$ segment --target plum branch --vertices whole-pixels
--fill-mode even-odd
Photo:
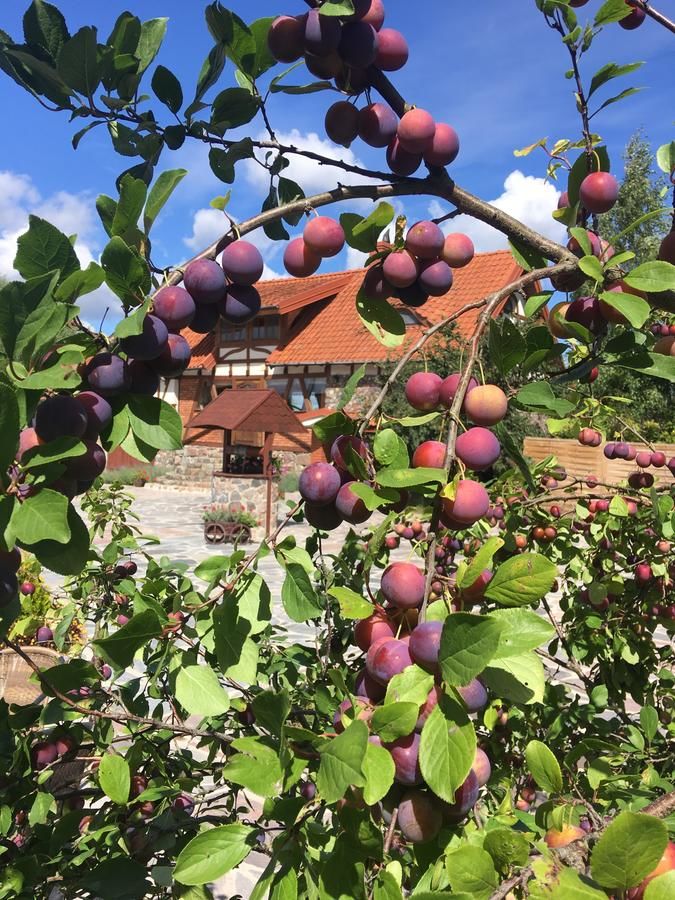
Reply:
[[[634,5],[642,10],[650,17],[668,30],[675,34],[675,23],[661,12],[653,8],[647,0],[634,0]]]

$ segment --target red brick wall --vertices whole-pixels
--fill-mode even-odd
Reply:
[[[202,379],[198,377],[184,377],[179,379],[179,394],[178,411],[184,426],[194,417],[199,410],[198,402],[201,390]],[[223,446],[223,432],[216,429],[202,430],[191,430],[184,433],[185,443],[209,446]]]

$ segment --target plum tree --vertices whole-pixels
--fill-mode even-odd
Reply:
[[[345,64],[361,69],[365,69],[375,62],[379,48],[379,34],[371,24],[362,20],[347,22],[343,25],[338,50],[340,56]]]
[[[299,479],[299,491],[304,500],[315,505],[326,505],[334,503],[342,485],[339,473],[335,467],[328,464],[318,462],[310,465],[301,472]]]
[[[363,721],[369,721],[374,711],[372,704],[363,698],[356,697],[352,700],[348,698],[341,702],[333,717],[333,723],[336,734],[342,733],[351,722],[357,719]]]
[[[127,367],[127,371],[129,379],[129,389],[132,393],[144,395],[155,396],[159,390],[160,380],[159,375],[155,369],[145,362],[134,360],[130,360]]]
[[[450,233],[445,238],[441,256],[446,263],[453,268],[462,268],[469,264],[475,255],[475,250],[473,242],[467,235],[460,233]]]
[[[224,250],[221,257],[221,264],[228,279],[236,285],[251,286],[260,279],[263,273],[264,262],[259,249],[249,242],[242,240],[236,240],[229,244]]]
[[[422,162],[422,155],[406,151],[401,145],[397,136],[394,136],[389,143],[386,154],[387,164],[393,173],[405,177],[412,175],[418,170]]]
[[[494,433],[484,427],[472,427],[458,436],[456,443],[457,456],[466,467],[473,471],[485,471],[495,464],[501,453],[501,446]]]
[[[442,808],[443,815],[445,820],[451,823],[456,822],[464,818],[477,802],[480,790],[476,773],[471,769],[466,779],[458,789],[455,794],[453,804],[443,803]]]
[[[566,825],[561,829],[551,829],[547,831],[544,837],[545,842],[549,848],[556,849],[568,846],[575,841],[586,838],[586,834],[584,830],[578,826],[570,825]]]
[[[166,325],[161,319],[154,315],[147,315],[143,321],[142,330],[140,334],[125,337],[120,344],[120,349],[129,357],[144,361],[154,360],[167,346],[169,333]]]
[[[432,372],[416,372],[408,379],[405,389],[405,395],[408,402],[412,407],[420,411],[432,411],[438,407],[440,400],[439,394],[442,381],[439,375]]]
[[[485,786],[488,782],[491,776],[492,769],[489,757],[481,747],[477,747],[472,769],[476,776],[479,788]]]
[[[442,405],[447,408],[450,408],[458,390],[462,377],[462,373],[453,373],[444,379],[439,390],[439,398]],[[465,411],[466,405],[466,400],[471,392],[479,386],[476,378],[471,378],[468,385],[462,407]]]
[[[386,688],[374,679],[365,668],[360,671],[356,677],[354,687],[354,692],[356,696],[365,698],[372,703],[377,703],[385,698]]]
[[[219,296],[215,303],[207,305],[203,303],[196,306],[195,314],[190,325],[190,329],[197,334],[209,334],[214,331],[220,318],[219,308],[218,304],[225,301],[225,289]],[[132,385],[132,391],[134,390]]]
[[[345,235],[341,225],[331,218],[324,216],[317,216],[310,219],[303,231],[303,239],[308,248],[322,258],[327,258],[337,255],[343,248],[345,241]]]
[[[392,605],[400,609],[408,609],[419,606],[424,598],[425,586],[424,572],[412,563],[404,562],[393,562],[384,571],[381,581],[381,590],[386,600]]]
[[[79,482],[87,482],[96,478],[104,472],[106,465],[106,456],[103,448],[94,441],[88,440],[83,440],[85,450],[83,454],[67,460],[66,465],[68,474]]]
[[[443,513],[448,521],[462,525],[473,525],[487,514],[490,505],[489,496],[484,486],[478,482],[468,479],[460,479],[454,487],[454,496],[444,495],[442,505]]]
[[[366,460],[368,456],[368,449],[366,443],[359,437],[352,435],[342,435],[337,437],[331,446],[330,455],[332,460],[337,467],[343,471],[347,471],[349,467],[348,454],[354,453],[362,459]]]
[[[342,25],[338,18],[322,15],[316,10],[310,10],[305,21],[304,42],[304,50],[319,56],[325,56],[339,47],[342,31]]]
[[[18,595],[18,584],[16,576],[13,572],[9,571],[3,567],[0,567],[0,609],[8,606]]]
[[[630,889],[627,893],[628,900],[644,900],[645,894],[650,884],[661,875],[675,870],[675,842],[669,840],[661,858],[654,870],[647,875],[637,887]]]
[[[423,843],[434,839],[440,831],[443,821],[442,813],[438,802],[427,792],[420,790],[411,790],[404,794],[398,805],[398,824],[404,837],[411,843]]]
[[[634,30],[642,25],[646,17],[646,13],[644,9],[632,0],[625,0],[627,6],[632,7],[632,10],[623,18],[619,20],[619,25],[626,30]]]
[[[357,10],[355,13],[355,17],[371,25],[376,31],[380,31],[385,20],[385,10],[383,0],[356,0],[355,6]]]
[[[195,313],[195,303],[192,297],[184,288],[177,286],[169,286],[163,288],[154,295],[152,308],[153,314],[165,324],[169,331],[176,332],[188,326],[191,322]]]
[[[359,127],[360,115],[358,109],[353,104],[346,101],[338,101],[327,110],[325,120],[325,129],[328,136],[334,143],[349,147],[359,134]],[[286,245],[288,249],[295,241]]]
[[[581,325],[589,330],[593,334],[599,333],[605,326],[605,320],[602,314],[598,298],[594,296],[578,297],[570,303],[566,311],[566,320],[569,322],[574,322]]]
[[[358,134],[363,141],[373,147],[380,148],[387,147],[396,135],[398,122],[396,117],[390,107],[382,103],[376,102],[368,105],[358,112]]]
[[[82,436],[90,440],[97,440],[102,431],[108,427],[112,421],[113,417],[113,411],[109,402],[103,397],[93,391],[83,391],[78,394],[76,398],[78,402],[84,409],[87,420],[87,424],[84,432]]]
[[[457,690],[465,704],[469,713],[473,713],[478,712],[485,707],[488,701],[488,695],[484,685],[478,678],[471,680],[468,685],[458,687]]]
[[[38,405],[35,415],[35,432],[39,441],[48,442],[63,437],[82,438],[87,428],[88,422],[85,410],[75,397],[65,394],[56,394],[45,399]]]
[[[396,631],[393,621],[383,612],[377,612],[365,619],[359,620],[354,627],[354,642],[360,649],[366,652],[373,643],[381,638],[388,637],[392,638],[396,636]]]

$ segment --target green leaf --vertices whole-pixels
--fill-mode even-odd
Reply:
[[[526,301],[524,309],[524,313],[526,317],[534,317],[549,301],[553,295],[553,292],[545,292],[538,294],[529,296]]]
[[[636,886],[656,867],[666,847],[668,840],[668,831],[664,822],[652,816],[630,812],[622,812],[604,831],[591,853],[591,874],[595,881],[603,887],[621,891]]]
[[[434,680],[432,675],[413,664],[405,668],[404,671],[394,676],[388,683],[385,700],[385,705],[400,702],[408,702],[416,704],[418,708],[426,702],[427,697],[433,686]]]
[[[215,671],[205,664],[201,663],[197,665],[190,665],[180,668],[176,677],[176,685],[175,692],[176,698],[183,708],[191,715],[208,716],[218,716],[224,713],[229,709],[230,701],[228,694],[222,686]]]
[[[282,790],[283,774],[279,758],[275,750],[263,743],[262,739],[257,737],[244,737],[233,740],[232,747],[239,752],[229,756],[227,765],[223,769],[222,774],[225,779],[236,783],[260,796],[267,797],[278,797]]]
[[[464,709],[458,702],[444,696],[439,704],[435,707],[425,723],[421,734],[419,760],[423,777],[430,789],[439,797],[449,803],[453,803],[456,792],[468,775],[475,757],[476,743],[474,727]]]
[[[487,616],[482,616],[465,613],[457,613],[446,618],[441,637],[439,655],[439,662],[444,681],[451,685],[460,686],[465,685],[482,672],[497,650],[502,626],[500,622]]]
[[[188,120],[196,113],[200,111],[203,107],[200,101],[208,89],[214,85],[218,80],[224,68],[226,60],[225,47],[219,43],[211,49],[202,66],[198,77],[197,86],[194,100],[190,106],[185,110],[185,115]]]
[[[96,290],[105,281],[105,274],[100,266],[93,261],[85,270],[77,270],[61,282],[54,295],[57,301],[72,304],[81,296]]]
[[[635,268],[624,277],[624,281],[630,286],[649,293],[675,290],[675,266],[670,263],[656,260],[644,263]]]
[[[152,62],[156,56],[164,39],[166,32],[168,20],[165,16],[147,21],[142,23],[139,42],[135,54],[139,60],[139,73],[144,72]]]
[[[607,359],[605,364],[639,372],[645,375],[649,375],[675,383],[675,357],[666,356],[662,354],[651,353],[643,350],[637,353],[631,353]]]
[[[659,725],[658,713],[655,708],[649,705],[645,705],[640,711],[640,723],[645,736],[648,742],[652,742],[658,731]]]
[[[362,595],[349,588],[336,586],[329,589],[328,594],[336,598],[340,606],[340,612],[343,618],[357,620],[366,618],[373,614],[374,610],[373,604],[365,599]]]
[[[380,870],[378,877],[373,889],[373,900],[403,900],[403,896],[398,882],[392,873],[386,870]]]
[[[63,44],[58,56],[57,67],[59,74],[70,88],[92,101],[101,78],[101,69],[98,57],[97,38],[97,30],[93,27],[87,26],[82,28],[71,38]]]
[[[23,17],[23,30],[26,43],[43,47],[50,55],[54,61],[57,59],[62,46],[70,37],[64,17],[58,8],[43,0],[33,0]]]
[[[357,311],[362,322],[369,332],[382,344],[391,349],[397,348],[404,342],[406,335],[406,324],[400,313],[385,300],[381,299],[371,299],[366,296],[362,287],[358,293],[356,301]]]
[[[471,560],[470,564],[465,568],[457,579],[457,583],[460,588],[468,587],[472,585],[485,569],[490,568],[492,560],[496,552],[504,546],[504,542],[501,538],[495,537],[491,537],[483,544],[476,555]]]
[[[301,85],[287,85],[280,82],[275,78],[271,81],[269,89],[271,93],[282,93],[290,95],[295,95],[308,94],[328,90],[334,90],[333,82],[324,80]]]
[[[377,462],[384,466],[408,467],[410,462],[406,444],[398,434],[392,429],[385,429],[377,433],[373,445],[373,451]]]
[[[591,255],[582,257],[579,261],[579,267],[583,273],[595,281],[598,282],[602,280],[604,272],[602,264],[597,257]]]
[[[19,408],[15,390],[8,384],[0,379],[0,472],[5,472],[10,463],[14,460],[18,447],[19,419]]]
[[[199,834],[188,843],[178,855],[173,873],[175,880],[184,885],[200,885],[215,881],[240,864],[248,855],[252,848],[252,839],[256,829],[239,824],[230,824],[212,828]]]
[[[365,783],[362,767],[368,743],[368,728],[362,720],[355,720],[344,732],[320,748],[321,759],[317,779],[317,787],[322,799],[327,803],[334,803],[343,798],[349,786],[362,787]]]
[[[593,75],[587,95],[588,100],[602,86],[612,79],[637,71],[644,63],[642,62],[620,65],[611,62],[604,65]]]
[[[304,569],[296,563],[291,563],[287,566],[286,575],[282,587],[282,603],[287,614],[294,622],[303,622],[321,615],[322,609],[316,590]]]
[[[108,287],[127,304],[138,305],[145,299],[145,295],[150,289],[151,283],[149,270],[146,262],[134,248],[129,247],[121,237],[114,235],[104,249],[101,258],[101,263],[104,270]]]
[[[283,726],[291,710],[291,704],[287,691],[276,692],[269,690],[255,696],[252,702],[253,711],[256,717],[256,722],[261,726],[277,736],[281,735]]]
[[[675,172],[675,141],[671,141],[670,143],[663,144],[658,149],[656,155],[657,163],[660,169],[668,175]]]
[[[80,269],[80,264],[69,238],[48,222],[34,215],[29,215],[29,229],[19,237],[17,243],[17,252],[14,262],[14,267],[26,280],[60,270],[62,279]]]
[[[321,11],[322,15],[335,16],[345,16],[352,15],[354,12],[353,0],[326,0],[321,7]]]
[[[226,89],[216,96],[212,106],[212,124],[225,129],[234,128],[249,123],[255,116],[259,108],[259,102],[257,98],[244,88],[238,87],[233,87]]]
[[[47,823],[49,816],[49,812],[56,812],[56,802],[54,797],[49,793],[38,791],[35,796],[33,803],[28,815],[28,823],[32,828],[36,825],[42,825]]]
[[[111,234],[123,237],[135,231],[146,199],[147,188],[144,182],[127,173],[120,179],[120,197],[116,206],[111,227]]]
[[[179,413],[165,401],[161,398],[130,394],[128,400],[128,409],[130,425],[135,435],[151,447],[163,450],[179,449],[182,445],[182,436],[183,428]]]
[[[534,553],[526,553],[511,558],[499,566],[485,590],[485,596],[504,606],[512,607],[528,605],[540,600],[550,591],[557,576],[556,565],[542,555]]]
[[[532,650],[517,656],[499,659],[493,659],[481,676],[487,687],[498,696],[516,703],[530,704],[543,702],[545,683],[545,675],[543,665],[539,657]]]
[[[497,869],[501,871],[507,871],[511,865],[524,866],[528,862],[530,846],[524,835],[514,829],[502,828],[495,828],[486,834],[483,843],[483,847],[490,855]]]
[[[578,156],[573,165],[568,178],[568,195],[571,206],[576,206],[579,202],[579,186],[589,171],[587,158],[584,151]],[[594,151],[597,155],[600,171],[610,171],[610,163],[606,147],[604,146],[595,146]]]
[[[600,298],[607,304],[620,312],[629,322],[635,328],[641,328],[650,316],[651,307],[647,301],[633,294],[610,291],[605,291],[600,294]]]
[[[340,217],[340,223],[344,230],[347,244],[351,247],[365,253],[369,253],[375,250],[379,238],[382,232],[394,219],[395,211],[392,205],[386,202],[381,202],[367,218],[351,213],[343,213]]]
[[[132,665],[136,652],[151,640],[158,637],[161,633],[161,627],[158,617],[153,610],[148,609],[130,618],[129,622],[107,637],[92,642],[92,647],[111,665],[119,669],[124,669]]]
[[[528,886],[531,890],[532,900],[606,900],[607,896],[605,892],[600,890],[585,876],[581,875],[573,869],[564,867],[555,872],[555,878],[547,878],[545,883],[530,882]]]
[[[343,410],[349,403],[353,397],[356,389],[363,378],[366,374],[366,364],[363,364],[350,376],[343,389],[338,403],[336,409],[339,411]]]
[[[83,455],[86,449],[84,444],[77,438],[59,438],[46,444],[40,445],[25,455],[22,461],[22,467],[27,470],[35,469],[64,459],[73,458]]]
[[[130,314],[122,319],[115,327],[114,332],[115,336],[121,338],[138,335],[142,333],[145,319],[147,315],[152,302],[150,297],[144,303]]]
[[[28,498],[22,503],[16,506],[12,517],[11,526],[16,537],[21,543],[30,546],[44,540],[50,540],[65,545],[71,537],[71,531],[68,521],[68,512],[69,502],[64,495],[49,489],[43,489],[38,493]]]
[[[54,540],[43,540],[30,546],[31,551],[38,559],[43,566],[58,574],[65,575],[76,575],[81,572],[90,555],[90,537],[87,528],[73,505],[69,504],[67,514],[67,523],[70,530],[71,537],[65,545]]]
[[[97,774],[100,786],[106,795],[117,805],[126,805],[129,799],[131,780],[129,764],[123,757],[113,753],[105,753],[101,759]]]
[[[183,103],[183,94],[180,82],[176,76],[167,68],[160,64],[156,69],[152,79],[151,85],[154,92],[160,101],[164,104],[174,113],[178,113]]]
[[[525,271],[529,271],[546,267],[547,261],[543,255],[529,246],[514,239],[509,239],[509,247],[514,258],[517,264],[522,267]]]
[[[477,846],[466,845],[452,850],[446,854],[446,869],[453,893],[464,891],[471,894],[478,900],[487,900],[497,886],[498,878],[492,859],[489,853]]]
[[[526,763],[528,770],[540,788],[552,794],[558,794],[562,792],[563,782],[560,766],[554,754],[543,742],[533,740],[528,743],[525,752]]]
[[[94,896],[103,900],[132,900],[147,895],[148,890],[152,889],[147,877],[148,872],[146,866],[125,854],[104,860],[93,869],[82,876],[82,880],[77,885],[88,892],[89,896]],[[87,867],[83,866],[84,871]]]
[[[435,482],[443,484],[447,481],[447,472],[443,469],[421,467],[413,469],[399,468],[385,468],[380,470],[376,476],[377,483],[384,487],[400,488],[413,487]]]
[[[395,702],[377,708],[370,721],[371,728],[385,743],[394,741],[398,738],[411,734],[415,727],[419,714],[419,705],[411,702]]]
[[[492,659],[501,659],[519,655],[529,650],[533,650],[552,639],[556,633],[554,627],[539,615],[531,610],[520,608],[506,608],[490,612],[490,617],[498,620],[502,627],[499,639],[499,644]]]
[[[604,101],[593,113],[594,115],[609,106],[643,90],[643,88],[630,87],[622,91],[618,94]]]
[[[499,324],[495,319],[490,319],[488,340],[490,357],[500,373],[504,376],[522,362],[526,355],[527,348],[525,339],[517,328],[508,318],[504,318]]]
[[[365,802],[370,806],[380,801],[390,789],[394,781],[395,765],[391,754],[383,747],[367,742],[366,750],[362,765],[362,769],[365,782],[363,790]]]
[[[542,381],[528,383],[520,389],[515,399],[518,404],[526,408],[533,409],[537,411],[544,410],[554,414],[558,417],[565,417],[575,407],[569,401],[557,398],[548,382]]]
[[[644,900],[671,900],[675,894],[675,870],[672,870],[659,876],[649,883],[644,894]]]
[[[256,50],[255,55],[254,64],[246,69],[247,74],[253,78],[257,78],[274,66],[276,62],[269,48],[268,39],[269,29],[275,17],[263,17],[256,20],[249,25],[249,30],[255,41]]]

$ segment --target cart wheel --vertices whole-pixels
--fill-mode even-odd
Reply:
[[[206,542],[211,544],[215,544],[224,542],[226,536],[225,529],[221,523],[208,523],[205,527],[204,531]]]
[[[237,544],[242,543],[246,543],[250,541],[250,529],[247,525],[241,524],[234,524],[232,528],[230,536],[233,543]]]

